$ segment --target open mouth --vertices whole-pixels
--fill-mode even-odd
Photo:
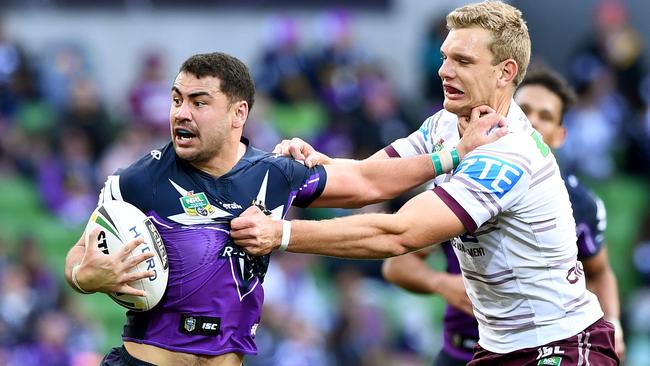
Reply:
[[[175,128],[175,133],[177,137],[178,138],[183,141],[188,141],[197,136],[196,135],[188,129],[184,128]]]
[[[448,85],[444,85],[443,87],[445,94],[449,95],[450,96],[461,96],[465,93],[460,90],[454,87]]]

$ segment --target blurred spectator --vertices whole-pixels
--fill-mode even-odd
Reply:
[[[45,101],[50,105],[55,107],[59,111],[68,108],[73,95],[72,91],[75,81],[79,78],[84,78],[91,75],[91,63],[85,49],[81,46],[73,42],[54,43],[47,48],[40,64],[42,75],[42,87],[44,94]]]
[[[62,127],[55,143],[57,154],[53,154],[43,158],[38,171],[38,185],[42,200],[51,211],[64,223],[71,226],[78,225],[86,221],[89,212],[93,211],[97,202],[97,196],[94,190],[97,186],[96,173],[97,168],[93,159],[93,146],[90,138],[86,131],[80,128],[72,126]]]
[[[2,329],[4,333],[2,338],[8,341],[9,345],[11,345],[29,340],[34,323],[30,320],[35,316],[38,305],[38,298],[34,289],[29,286],[29,277],[27,271],[23,267],[16,265],[10,265],[5,270],[2,277],[2,284],[0,292],[0,319],[3,325]]]
[[[623,160],[626,171],[631,173],[637,175],[650,179],[650,144],[647,143],[650,141],[650,76],[646,74],[641,83],[641,94],[643,102],[643,107],[625,126],[625,136],[629,143],[626,155]]]
[[[26,57],[18,43],[11,37],[3,19],[0,18],[0,120],[13,116],[18,103],[19,96],[17,95],[16,84],[20,84],[21,75],[24,79],[28,67]]]
[[[254,107],[250,112],[249,117],[244,127],[244,134],[251,142],[251,144],[265,151],[272,151],[281,138],[278,132],[273,125],[270,115],[270,110],[269,110],[271,102],[268,97],[268,96],[260,92],[256,92],[255,103]]]
[[[352,26],[352,16],[344,10],[335,10],[323,13],[316,23],[316,29],[314,33],[321,37],[319,47],[313,51],[312,60],[315,70],[317,90],[321,99],[330,111],[350,112],[360,107],[362,97],[358,72],[364,64],[370,63],[371,59],[367,54],[355,41]]]
[[[411,126],[393,87],[379,66],[364,68],[361,80],[362,103],[360,110],[360,117],[354,126],[353,137],[356,147],[354,156],[363,157],[369,156],[388,145],[397,139],[408,135],[411,131]]]
[[[60,289],[57,276],[48,266],[43,266],[46,261],[42,254],[35,237],[27,234],[20,242],[17,248],[17,264],[23,268],[27,276],[28,286],[34,290],[37,302],[41,308],[54,308],[58,303],[61,289]]]
[[[639,87],[644,71],[644,62],[643,58],[644,46],[640,35],[630,22],[628,10],[623,0],[600,0],[594,8],[593,21],[594,31],[591,38],[581,47],[580,55],[586,55],[593,56],[600,62],[613,71],[616,85],[632,108],[638,108],[642,105],[639,93]]]
[[[442,86],[442,81],[438,75],[438,71],[442,64],[442,59],[440,51],[442,44],[448,33],[445,15],[449,12],[445,11],[441,15],[434,18],[431,22],[422,47],[421,52],[422,67],[424,71],[424,95],[427,99],[427,103],[433,105],[432,109],[437,110],[441,109],[444,96]]]
[[[147,128],[140,126],[134,126],[122,128],[117,137],[113,143],[108,145],[107,149],[98,164],[98,172],[96,176],[97,181],[102,181],[109,175],[113,174],[120,168],[124,168],[140,157],[161,146],[160,141],[153,136]]]
[[[373,292],[369,292],[367,280],[352,266],[348,266],[335,274],[336,288],[339,298],[339,302],[336,307],[337,313],[334,331],[330,335],[330,343],[334,356],[336,357],[335,364],[343,366],[368,366],[389,364],[391,350],[385,347],[388,335],[388,328],[386,323],[383,319],[382,311],[373,300],[372,296]]]
[[[138,79],[131,88],[129,92],[130,111],[135,123],[143,126],[150,130],[157,137],[166,138],[169,132],[169,117],[168,112],[170,107],[171,101],[169,94],[170,87],[167,76],[165,75],[163,55],[157,52],[149,52],[143,57],[138,75]]]
[[[88,153],[93,163],[97,161],[104,151],[114,140],[116,133],[116,126],[112,122],[104,106],[96,83],[90,77],[79,77],[72,81],[70,87],[69,104],[62,109],[57,126],[55,131],[55,135],[60,143],[64,144],[70,140],[70,136],[65,135],[72,130],[76,130],[90,140],[85,148],[89,149]]]
[[[326,124],[326,115],[322,105],[317,101],[313,83],[313,72],[307,56],[299,47],[298,26],[295,20],[287,15],[269,19],[265,32],[265,48],[253,72],[257,89],[270,97],[271,102],[269,109],[272,125],[282,137],[288,137],[301,136],[308,139],[315,137]]]
[[[288,366],[295,365],[331,365],[324,354],[325,344],[325,335],[329,333],[332,325],[331,312],[331,303],[326,295],[325,289],[318,284],[313,272],[317,266],[318,259],[311,256],[288,254],[274,256],[269,267],[265,284],[265,300],[262,325],[265,331],[271,338],[271,364]],[[270,353],[267,348],[261,353]]]
[[[567,113],[564,120],[567,130],[567,136],[564,146],[556,152],[558,156],[569,173],[575,173],[599,179],[603,179],[612,175],[616,168],[613,156],[614,152],[623,147],[620,140],[623,121],[630,113],[624,100],[617,91],[611,71],[595,57],[585,55],[579,57],[573,61],[572,70],[572,80],[577,86],[578,100],[574,108]]]

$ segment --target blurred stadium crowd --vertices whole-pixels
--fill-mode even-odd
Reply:
[[[110,111],[95,78],[89,52],[72,40],[40,54],[28,53],[6,28],[0,31],[0,365],[94,365],[109,346],[118,345],[123,310],[102,295],[84,297],[73,294],[63,283],[61,273],[64,253],[73,244],[96,204],[98,191],[107,175],[167,141],[170,81],[164,52],[149,51],[136,67],[141,71],[125,96],[128,110]],[[628,365],[647,365],[650,359],[650,312],[642,310],[650,308],[650,151],[650,79],[646,75],[644,55],[645,39],[630,25],[625,8],[607,0],[596,13],[593,38],[577,45],[568,70],[560,70],[578,91],[579,101],[564,121],[569,131],[565,147],[557,153],[561,165],[582,178],[604,198],[609,213],[608,248],[621,285],[624,324],[628,345]],[[444,19],[432,19],[429,32],[423,36],[420,66],[425,71],[420,100],[404,100],[391,81],[385,64],[357,43],[351,30],[352,14],[338,10],[328,14],[328,44],[315,50],[303,47],[294,19],[288,16],[274,18],[267,46],[250,66],[255,77],[258,94],[245,134],[257,148],[270,149],[283,138],[299,136],[331,156],[364,158],[419,127],[422,120],[441,107],[442,97],[437,71],[440,64],[439,48],[444,38]],[[248,358],[246,365],[298,366],[303,365],[429,365],[440,344],[441,300],[411,295],[382,281],[379,262],[341,260],[281,253],[274,255],[267,279],[264,319],[258,332],[259,356]],[[348,210],[296,210],[294,215],[314,218],[346,214]],[[398,208],[403,198],[363,209],[389,211]]]

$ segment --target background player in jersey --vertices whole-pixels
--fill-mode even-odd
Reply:
[[[447,302],[443,324],[443,347],[434,364],[438,366],[456,366],[465,365],[471,360],[474,346],[478,339],[478,324],[473,316],[471,304],[467,297],[460,272],[459,264],[450,242],[446,242],[441,245],[447,260],[447,272],[438,272],[428,266],[425,260],[431,250],[419,251],[388,259],[383,264],[383,273],[386,279],[411,291],[419,293],[436,293],[443,297]],[[606,319],[616,325],[616,351],[620,359],[624,358],[625,346],[619,320],[620,309],[618,298],[616,278],[608,262],[607,252],[603,242],[603,232],[606,226],[605,211],[602,201],[580,184],[574,176],[565,176],[565,183],[572,204],[573,214],[577,227],[578,259],[583,263],[588,287],[598,298]],[[542,134],[545,142],[553,149],[560,148],[567,132],[562,123],[563,115],[571,106],[575,98],[574,93],[560,76],[545,68],[539,68],[528,72],[526,77],[518,88],[514,98],[535,128]]]
[[[241,365],[244,355],[256,353],[255,333],[260,320],[263,292],[262,285],[270,257],[250,257],[229,239],[228,221],[253,204],[275,219],[282,219],[291,205],[342,206],[365,204],[395,196],[436,176],[431,158],[452,158],[454,151],[392,162],[388,161],[310,168],[292,159],[262,152],[252,147],[242,136],[242,130],[254,101],[254,86],[247,67],[238,59],[222,53],[193,55],[183,63],[171,89],[170,126],[172,141],[161,149],[153,151],[122,171],[108,177],[98,201],[122,200],[132,203],[152,219],[165,242],[169,263],[169,279],[165,295],[156,307],[146,312],[128,312],[122,337],[125,345],[113,349],[104,359],[101,365],[179,365],[192,364],[230,366]],[[144,295],[127,283],[152,276],[150,271],[129,273],[131,268],[152,255],[142,254],[127,258],[140,241],[132,241],[117,253],[102,254],[98,246],[98,231],[83,234],[66,256],[65,276],[71,286],[81,292],[118,292],[135,295]],[[460,157],[477,144],[495,140],[506,132],[503,128],[490,138],[485,133],[502,119],[492,113],[473,122],[482,129],[476,129],[473,143],[470,135],[457,150]],[[408,173],[398,171],[397,166],[407,167]]]
[[[517,9],[501,2],[488,1],[459,8],[448,14],[447,23],[450,31],[441,48],[443,63],[439,71],[445,94],[444,109],[426,120],[420,129],[407,138],[395,141],[384,154],[406,156],[453,146],[460,136],[459,121],[480,113],[481,106],[487,105],[507,118],[510,134],[496,142],[477,149],[467,156],[453,174],[436,178],[437,187],[412,198],[396,214],[367,214],[322,221],[294,221],[288,251],[320,254],[351,258],[385,258],[424,248],[431,244],[450,240],[459,259],[465,285],[479,324],[479,341],[470,365],[615,365],[619,363],[614,347],[614,327],[605,321],[598,300],[586,287],[581,264],[577,261],[576,234],[569,198],[553,154],[521,110],[512,100],[516,88],[523,80],[530,56],[530,41],[525,23]],[[283,224],[271,221],[255,208],[250,208],[231,223],[231,236],[251,254],[265,254],[279,246]]]

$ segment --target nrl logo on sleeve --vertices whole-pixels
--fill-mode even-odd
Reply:
[[[186,196],[180,197],[181,203],[185,213],[191,216],[202,216],[206,217],[213,213],[215,210],[211,205],[208,200],[206,196],[203,192],[194,193],[193,191],[189,191]]]

